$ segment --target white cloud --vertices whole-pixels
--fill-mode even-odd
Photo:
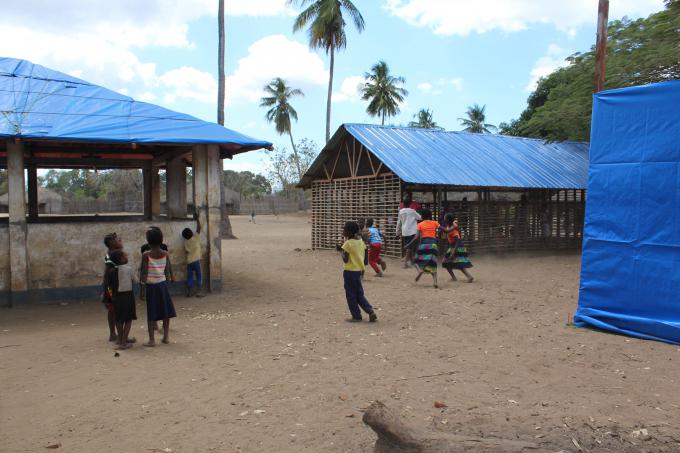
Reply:
[[[172,69],[165,74],[158,74],[156,65],[150,57],[139,58],[138,50],[161,47],[180,48],[193,48],[188,32],[191,23],[203,17],[215,17],[217,13],[217,2],[213,0],[71,0],[64,2],[37,0],[4,0],[0,17],[0,55],[30,60],[34,62],[147,101],[159,98],[172,102],[181,99],[191,99],[208,103],[209,94],[214,90],[214,79],[196,69],[185,68]],[[271,16],[292,13],[285,0],[226,0],[226,15]],[[193,87],[188,83],[192,80],[197,82]],[[209,101],[214,102],[215,94]]]
[[[539,58],[530,72],[531,79],[525,88],[525,91],[530,92],[535,89],[539,79],[548,75],[560,67],[567,66],[569,63],[564,59],[572,53],[554,44],[550,44],[545,55]]]
[[[215,103],[217,96],[217,82],[214,76],[210,73],[202,71],[192,67],[184,66],[180,68],[171,70],[160,76],[160,80],[163,86],[169,89],[169,93],[176,99],[185,100],[190,100],[207,103]]]
[[[290,86],[304,90],[311,87],[322,86],[327,83],[328,73],[321,58],[304,44],[289,40],[285,35],[271,35],[258,40],[248,48],[248,55],[240,60],[235,71],[226,77],[226,105],[241,102],[254,102],[259,101],[263,94],[263,88],[273,77],[282,77]]]
[[[349,102],[353,103],[361,101],[361,88],[364,83],[364,76],[352,76],[344,79],[340,85],[340,90],[332,94],[332,102]]]
[[[462,91],[463,87],[463,79],[459,77],[460,78],[449,79],[441,78],[434,84],[427,82],[418,83],[417,88],[418,90],[424,93],[434,95],[440,95],[446,90],[452,88],[458,92]]]
[[[501,30],[507,32],[514,32],[526,29],[535,24],[551,24],[567,32],[571,28],[585,24],[594,24],[597,19],[597,0],[550,1],[540,0],[478,0],[473,2],[468,0],[385,0],[384,7],[393,15],[402,19],[411,25],[429,28],[439,35],[467,35],[473,32],[482,33],[494,30]],[[618,0],[610,5],[609,18],[619,18],[625,15],[632,17],[644,16],[663,8],[663,0]]]

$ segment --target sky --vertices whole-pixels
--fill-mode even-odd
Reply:
[[[409,93],[399,115],[386,121],[390,124],[406,126],[420,108],[431,109],[435,121],[447,130],[461,130],[459,120],[471,104],[486,105],[487,121],[495,125],[519,116],[538,78],[565,64],[565,57],[577,51],[587,51],[594,42],[598,0],[352,0],[365,19],[366,29],[359,35],[348,19],[348,47],[336,54],[333,92],[331,134],[343,123],[379,123],[379,119],[370,117],[358,91],[364,75],[378,60],[386,61],[393,75],[405,77]],[[210,121],[216,121],[217,77],[217,0],[3,0],[3,13],[0,17],[0,56],[26,59],[131,96]],[[291,87],[301,89],[305,95],[292,101],[300,120],[292,125],[295,139],[308,138],[324,146],[329,57],[321,50],[309,50],[306,32],[293,33],[292,24],[300,6],[289,6],[285,0],[226,0],[226,127],[289,149],[289,137],[278,135],[264,117],[265,110],[259,106],[263,86],[274,77],[283,77]],[[646,16],[663,8],[663,0],[610,0],[610,20]],[[225,161],[225,168],[266,173],[267,157],[263,151],[255,151]]]

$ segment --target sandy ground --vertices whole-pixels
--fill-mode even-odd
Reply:
[[[238,240],[224,241],[224,293],[200,299],[176,298],[178,318],[172,321],[171,344],[150,348],[136,347],[116,357],[107,340],[104,311],[97,301],[72,302],[64,306],[39,306],[0,310],[0,415],[2,452],[45,451],[46,447],[59,445],[59,451],[188,452],[353,452],[370,451],[376,436],[361,421],[362,409],[379,399],[415,424],[433,430],[537,442],[542,451],[680,451],[679,402],[676,380],[680,371],[680,348],[577,328],[567,325],[577,303],[579,257],[575,254],[553,256],[473,257],[475,284],[454,283],[441,276],[441,290],[430,288],[427,275],[418,285],[413,282],[414,273],[390,259],[386,278],[366,277],[365,290],[380,315],[379,323],[349,324],[337,254],[309,251],[310,225],[305,217],[257,217],[257,225],[250,225],[245,216],[231,219]],[[141,340],[145,338],[143,306],[132,332]],[[434,409],[434,401],[445,402],[449,408]]]

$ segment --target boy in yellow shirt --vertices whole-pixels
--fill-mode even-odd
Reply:
[[[200,261],[201,257],[201,250],[200,235],[201,227],[198,214],[193,214],[197,224],[195,235],[190,228],[186,228],[182,231],[182,235],[185,240],[184,246],[187,256],[187,297],[195,296],[198,297],[204,297],[201,292],[202,284],[202,277]],[[194,293],[194,276],[196,281],[196,289]]]
[[[377,316],[373,308],[365,297],[361,279],[362,273],[365,269],[364,260],[366,245],[359,235],[360,229],[358,223],[353,221],[349,221],[344,225],[343,235],[346,239],[342,246],[338,245],[337,249],[341,254],[344,264],[343,278],[347,301],[348,306],[352,317],[347,321],[354,322],[358,322],[362,321],[361,308],[369,315],[369,321],[373,322],[377,321]]]

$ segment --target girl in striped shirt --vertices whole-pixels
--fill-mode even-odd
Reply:
[[[155,346],[154,329],[155,322],[163,320],[163,337],[161,341],[165,344],[169,343],[169,319],[176,316],[175,308],[170,297],[167,280],[174,281],[170,260],[168,253],[160,248],[163,242],[163,235],[160,229],[151,229],[147,231],[146,236],[150,249],[142,255],[141,280],[145,285],[149,341],[144,346]]]

